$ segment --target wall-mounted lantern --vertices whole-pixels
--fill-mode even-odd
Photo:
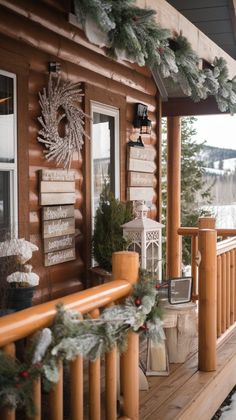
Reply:
[[[149,271],[157,276],[160,281],[162,277],[162,229],[164,225],[153,220],[147,217],[148,207],[143,203],[136,207],[136,213],[137,217],[133,220],[123,225],[123,236],[129,242],[128,250],[138,252],[140,256],[140,264],[141,268]]]
[[[151,134],[151,121],[152,120],[148,119],[148,108],[146,105],[139,103],[136,104],[136,109],[135,116],[133,124],[135,129],[141,134]]]

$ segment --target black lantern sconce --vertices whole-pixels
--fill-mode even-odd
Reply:
[[[57,62],[48,62],[48,72],[51,73],[56,73],[60,72],[61,68],[61,64]]]
[[[146,105],[139,103],[136,104],[136,109],[135,118],[133,124],[135,129],[138,129],[140,134],[151,134],[151,121],[152,120],[148,119],[148,108]]]

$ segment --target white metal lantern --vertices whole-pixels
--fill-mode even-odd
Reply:
[[[142,269],[145,269],[158,276],[158,280],[162,280],[162,229],[164,225],[153,220],[147,217],[148,209],[146,205],[143,203],[137,207],[136,212],[137,217],[133,220],[123,225],[123,236],[128,243],[128,250],[138,252],[140,256],[140,264]]]

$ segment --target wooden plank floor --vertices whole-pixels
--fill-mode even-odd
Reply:
[[[167,377],[148,377],[149,387],[149,391],[140,391],[140,420],[210,420],[219,407],[236,383],[236,331],[217,349],[217,370],[214,372],[199,372],[197,368],[198,363],[196,350],[192,353],[184,364],[170,364],[170,375]]]

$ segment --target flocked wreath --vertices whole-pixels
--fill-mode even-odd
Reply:
[[[159,26],[154,19],[156,11],[137,7],[134,0],[74,0],[75,12],[90,42],[106,48],[107,55],[115,58],[119,58],[135,62],[142,66],[146,65],[153,69],[157,68],[164,78],[168,78],[171,82],[179,84],[184,94],[190,97],[196,102],[214,95],[220,111],[234,113],[236,109],[236,76],[230,81],[226,61],[222,58],[216,58],[210,68],[200,69],[198,57],[185,37],[181,34],[174,39],[170,31]]]
[[[43,329],[34,338],[27,352],[25,361],[22,363],[0,351],[0,408],[4,407],[13,408],[24,407],[28,416],[32,417],[35,413],[35,409],[32,396],[33,382],[37,377],[42,377],[45,391],[49,390],[58,380],[58,360],[73,361],[79,354],[90,360],[94,360],[98,357],[111,350],[117,344],[119,351],[125,351],[128,331],[145,334],[155,342],[159,342],[165,338],[160,317],[160,308],[158,304],[158,291],[160,284],[150,278],[150,274],[142,272],[140,280],[133,288],[132,295],[125,299],[124,303],[104,309],[99,319],[95,320],[87,317],[83,319],[81,314],[76,311],[66,311],[62,304],[57,307],[57,313],[52,327]]]
[[[58,165],[62,164],[64,168],[70,168],[74,152],[80,152],[84,142],[83,137],[85,134],[83,126],[85,113],[78,107],[83,95],[81,94],[80,83],[75,84],[69,81],[62,81],[59,75],[51,73],[49,78],[48,89],[44,88],[43,93],[38,94],[40,98],[39,102],[41,107],[42,114],[38,119],[42,126],[38,136],[38,141],[44,144],[46,148],[45,155],[48,160],[55,160]],[[64,131],[64,136],[60,134],[60,129]]]

